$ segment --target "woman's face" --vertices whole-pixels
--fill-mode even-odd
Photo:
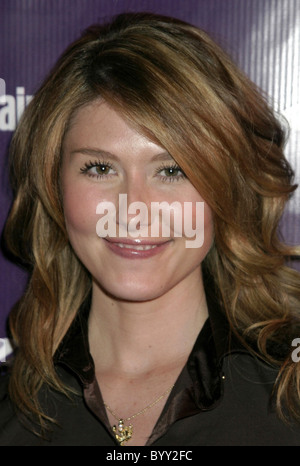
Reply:
[[[212,213],[210,209],[164,148],[154,143],[131,127],[113,108],[103,101],[97,100],[78,111],[65,138],[62,171],[62,186],[65,220],[70,241],[77,255],[93,277],[95,285],[116,298],[137,301],[150,300],[161,296],[180,284],[184,283],[188,286],[189,280],[200,277],[201,264],[211,246],[213,235]],[[164,211],[157,210],[159,205]]]

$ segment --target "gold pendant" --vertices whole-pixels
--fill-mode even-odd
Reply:
[[[129,441],[132,436],[133,432],[132,426],[131,424],[128,426],[124,426],[124,422],[123,419],[119,419],[117,428],[115,425],[112,428],[112,429],[118,442],[119,442],[120,446],[124,446],[124,442],[125,442]]]

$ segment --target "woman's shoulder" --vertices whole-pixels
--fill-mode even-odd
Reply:
[[[10,399],[8,387],[9,385],[10,374],[6,373],[5,375],[0,375],[0,446],[10,446],[39,445],[40,441],[20,422],[20,419]]]
[[[9,372],[7,371],[5,371],[2,375],[0,371],[0,403],[6,399],[8,398],[8,393],[9,377]]]
[[[9,373],[0,375],[0,445],[5,445],[5,440],[3,444],[3,441],[7,434],[10,426],[12,422],[14,423],[15,414],[10,400],[8,387],[9,385],[9,380],[10,376]]]

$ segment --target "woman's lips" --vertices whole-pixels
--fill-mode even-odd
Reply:
[[[158,246],[156,245],[139,245],[141,244],[133,245],[121,243],[114,243],[119,247],[128,249],[141,250],[149,250],[154,248]]]
[[[161,252],[170,244],[171,240],[169,239],[164,241],[142,240],[139,239],[135,240],[116,238],[104,238],[105,242],[109,249],[118,255],[125,258],[134,259],[150,258]]]

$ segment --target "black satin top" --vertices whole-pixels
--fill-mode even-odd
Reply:
[[[180,374],[148,441],[147,446],[155,447],[166,446],[175,447],[210,446],[254,446],[300,445],[300,425],[288,425],[279,420],[274,409],[271,396],[273,385],[277,375],[276,370],[253,356],[233,337],[229,334],[227,322],[213,296],[208,296],[209,316],[199,335],[187,362]],[[79,313],[55,355],[56,370],[63,381],[78,393],[71,399],[46,387],[41,392],[41,404],[48,414],[55,417],[58,423],[46,439],[40,438],[26,428],[15,413],[6,392],[7,377],[0,377],[0,446],[34,445],[73,446],[117,446],[118,444],[112,432],[95,375],[93,360],[89,352],[87,329],[88,305]]]

